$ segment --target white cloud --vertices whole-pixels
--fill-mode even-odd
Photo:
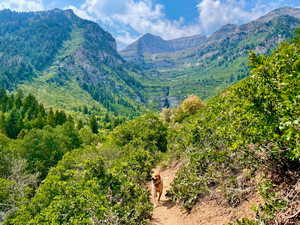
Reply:
[[[73,10],[80,17],[97,22],[101,21],[100,24],[115,36],[118,41],[127,44],[131,43],[141,35],[146,33],[150,33],[161,36],[165,39],[170,39],[204,33],[209,34],[213,32],[223,25],[230,23],[238,24],[247,22],[265,14],[267,12],[284,4],[284,0],[277,1],[255,0],[251,1],[247,0],[199,0],[197,6],[199,15],[198,21],[190,25],[186,25],[184,19],[172,20],[168,19],[166,15],[162,4],[155,3],[155,0],[86,0],[78,7],[72,5],[65,7]],[[46,9],[43,3],[47,0],[0,0],[0,9],[9,8],[18,11],[37,11]]]
[[[229,0],[225,1],[217,0],[202,0],[197,6],[199,10],[199,22],[202,26],[205,32],[209,33],[213,31],[217,28],[221,26],[229,23],[238,24],[244,23],[255,19],[263,15],[274,7],[270,5],[266,5],[258,1],[255,7],[250,9],[247,9],[246,1],[240,0]]]
[[[91,16],[92,15],[88,15],[90,14],[84,10],[81,9],[71,5],[64,8],[67,9],[71,9],[73,10],[75,14],[84,19],[91,20],[91,21],[95,21],[96,18]]]
[[[126,27],[131,27],[137,32],[135,34],[128,32],[116,32],[115,36],[117,40],[125,44],[131,43],[140,36],[136,34],[150,33],[161,36],[166,39],[170,39],[197,34],[201,33],[201,27],[197,24],[188,26],[184,25],[184,21],[183,18],[176,20],[168,20],[164,12],[164,6],[160,4],[154,4],[152,0],[142,0],[138,1],[130,0],[87,0],[78,8],[71,6],[67,7],[73,9],[76,14],[84,18],[89,19],[94,18],[91,20],[100,20],[112,27],[120,28],[120,24],[122,24]]]
[[[257,0],[253,1],[245,0],[199,0],[197,6],[199,15],[198,21],[190,25],[186,25],[183,18],[176,20],[169,20],[165,14],[164,6],[153,1],[155,0],[87,0],[79,7],[71,6],[67,7],[73,9],[76,14],[84,18],[95,21],[101,21],[102,26],[105,24],[106,29],[113,34],[116,39],[124,44],[128,44],[132,42],[142,34],[149,33],[160,36],[165,39],[172,39],[184,36],[189,36],[197,34],[210,34],[222,26],[229,23],[239,24],[248,22],[255,19],[273,9],[280,6],[278,2],[270,2],[263,0]],[[128,31],[133,29],[135,32]]]
[[[129,32],[125,32],[119,35],[118,36],[118,41],[122,43],[124,45],[128,45],[132,43],[136,38],[136,36],[134,36],[130,33]]]
[[[0,2],[0,9],[11,9],[17,11],[40,11],[45,9],[43,4],[42,1],[43,0],[4,0]]]

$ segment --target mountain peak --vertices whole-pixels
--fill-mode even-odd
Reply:
[[[224,25],[216,32],[221,33],[227,33],[232,32],[239,26],[235,24],[227,24],[225,25]]]
[[[89,103],[94,106],[98,106],[102,109],[106,108],[109,110],[117,112],[120,108],[128,110],[136,109],[143,100],[139,91],[139,82],[135,80],[130,75],[124,67],[124,61],[121,56],[117,53],[115,39],[94,22],[82,19],[74,14],[72,10],[51,9],[53,10],[34,12],[19,12],[9,11],[0,14],[0,86],[10,90],[26,87],[26,90],[36,89],[40,101],[52,101],[51,106],[63,107],[73,110],[69,103],[65,102],[57,103],[56,99],[68,99],[68,102],[76,102],[77,106]],[[37,78],[42,80],[40,84],[43,88],[34,88],[38,81]],[[39,91],[45,88],[47,89],[47,98]],[[60,90],[59,94],[53,90]],[[72,86],[72,91],[67,90]],[[19,87],[22,82],[23,87]]]
[[[157,37],[157,36],[150,33],[146,33],[141,37]]]
[[[167,53],[179,51],[199,46],[202,42],[208,38],[203,35],[196,35],[187,37],[183,37],[171,40],[165,40],[159,36],[154,35],[149,33],[146,33],[141,37],[122,51],[120,52],[123,57],[130,61],[135,59],[147,53],[152,54]]]
[[[282,8],[278,8],[270,12],[264,16],[261,17],[257,20],[260,22],[267,22],[275,18],[280,16],[284,16],[286,15],[295,17],[299,19],[300,19],[300,8],[284,7],[280,7]]]
[[[139,37],[138,41],[147,39],[150,40],[156,39],[161,40],[165,40],[160,37],[161,36],[154,35],[150,33],[147,33],[145,34],[140,38]]]

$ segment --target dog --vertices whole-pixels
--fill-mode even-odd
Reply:
[[[152,193],[153,201],[155,205],[159,204],[161,196],[163,192],[163,180],[159,173],[155,173],[153,177],[152,178]],[[157,199],[157,195],[158,193],[158,197]]]

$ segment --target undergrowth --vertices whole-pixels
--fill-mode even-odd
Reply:
[[[244,194],[251,188],[262,196],[265,202],[257,207],[257,217],[256,221],[245,219],[236,222],[236,224],[257,224],[257,221],[266,224],[274,224],[279,221],[280,213],[284,212],[290,214],[290,220],[299,222],[299,211],[289,210],[292,198],[288,202],[282,193],[286,190],[291,190],[299,174],[300,162],[300,123],[299,119],[300,113],[300,39],[298,35],[294,40],[288,43],[282,43],[278,49],[268,56],[249,53],[249,65],[251,69],[251,75],[247,78],[229,88],[222,94],[210,100],[205,107],[199,108],[196,113],[181,117],[182,110],[173,110],[170,114],[170,128],[175,134],[170,137],[169,148],[177,154],[181,151],[181,156],[187,160],[177,174],[168,193],[169,198],[181,204],[186,210],[191,210],[197,202],[201,201],[201,197],[209,193],[214,188],[223,189],[224,197],[230,206],[235,207],[246,198]],[[247,171],[253,178],[259,173],[263,173],[266,180],[258,184],[254,183],[247,185],[238,181],[240,177],[248,177],[242,171]],[[286,220],[278,224],[285,224],[288,220]],[[183,118],[177,121],[173,118]],[[299,201],[297,205],[299,210]],[[282,187],[284,183],[286,187]]]

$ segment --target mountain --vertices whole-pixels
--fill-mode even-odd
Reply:
[[[97,24],[77,17],[72,10],[65,10],[55,9],[50,11],[36,12],[15,12],[8,10],[0,10],[0,87],[12,90],[18,89],[35,94],[39,100],[47,105],[74,110],[85,105],[103,110],[129,113],[142,110],[144,100],[141,93],[143,86],[132,76],[137,75],[126,66],[124,61],[117,51],[115,39]]]
[[[285,7],[272,11],[266,15],[248,23],[240,25],[228,24],[222,27],[217,31],[208,37],[202,39],[198,42],[194,42],[194,47],[187,46],[187,47],[177,51],[167,51],[160,47],[162,52],[156,52],[146,51],[143,48],[136,48],[135,51],[127,51],[145,40],[142,38],[131,45],[124,51],[120,53],[126,60],[134,62],[144,69],[145,73],[152,74],[155,69],[157,82],[168,90],[168,96],[162,101],[167,103],[167,105],[175,105],[189,94],[195,94],[205,99],[215,95],[226,87],[248,75],[247,58],[249,50],[253,50],[258,53],[268,53],[279,43],[289,39],[293,36],[295,28],[300,27],[300,9],[296,8]],[[156,49],[156,42],[146,42],[152,49]],[[137,49],[143,54],[136,54]]]
[[[11,91],[20,90],[26,93],[32,93],[47,107],[53,107],[74,111],[81,111],[86,106],[91,110],[104,112],[109,111],[119,114],[134,115],[147,110],[175,106],[188,95],[195,94],[204,99],[212,97],[231,84],[248,76],[247,58],[249,50],[254,50],[258,53],[268,53],[279,43],[292,37],[295,28],[300,26],[300,9],[288,8],[279,8],[254,21],[241,25],[227,24],[208,37],[199,35],[171,40],[165,40],[157,36],[146,34],[138,40],[119,53],[116,49],[116,42],[112,35],[106,32],[96,23],[82,19],[75,15],[72,10],[63,10],[57,9],[39,12],[15,12],[8,10],[0,10],[0,86]]]
[[[197,35],[189,37],[185,37],[171,40],[165,40],[158,36],[147,33],[119,53],[127,60],[130,61],[138,61],[148,54],[149,55],[163,53],[170,53],[195,47],[206,41],[206,37],[201,35]]]
[[[136,60],[140,59],[138,58],[143,58],[143,55],[146,53],[150,54],[166,52],[171,52],[172,49],[170,47],[167,41],[163,40],[161,37],[157,36],[147,33],[135,42],[130,45],[124,50],[120,52],[121,55],[129,61]]]

